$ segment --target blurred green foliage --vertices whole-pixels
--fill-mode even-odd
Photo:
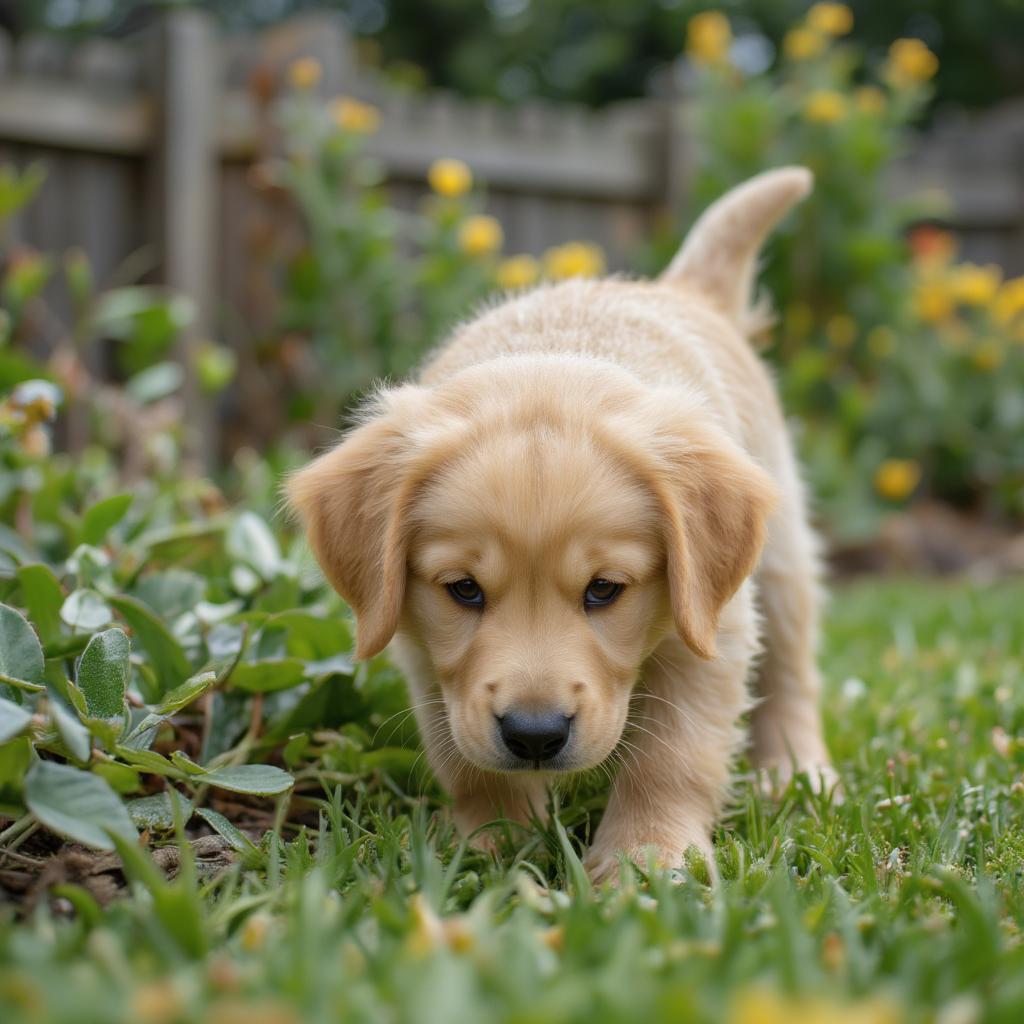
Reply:
[[[867,72],[863,51],[851,34],[854,18],[843,3],[819,3],[785,32],[780,61],[754,76],[736,66],[732,23],[719,11],[704,12],[689,22],[688,41],[697,140],[693,207],[697,210],[761,169],[791,163],[805,164],[815,172],[815,191],[768,245],[762,279],[779,315],[768,356],[776,365],[785,406],[793,415],[812,488],[831,534],[853,540],[876,532],[881,514],[916,494],[962,505],[996,518],[1024,515],[1024,404],[1017,398],[1024,386],[1024,279],[1004,282],[999,268],[955,264],[955,241],[944,232],[923,227],[908,236],[909,225],[944,210],[941,196],[897,204],[889,199],[882,179],[887,166],[909,143],[909,129],[928,104],[940,63],[918,39],[893,40],[884,61]],[[677,243],[675,231],[663,247],[662,262]]]
[[[269,24],[304,11],[334,10],[345,16],[357,38],[364,40],[363,54],[409,87],[442,86],[470,95],[499,97],[511,101],[535,95],[598,104],[643,95],[679,58],[687,19],[703,10],[718,6],[735,21],[742,59],[759,66],[779,47],[787,28],[807,11],[807,0],[729,0],[716,6],[707,0],[488,0],[227,0],[204,0],[196,5],[215,12],[229,28],[240,29]],[[1024,66],[1018,42],[1024,35],[1024,7],[1016,0],[965,3],[954,0],[899,0],[886,4],[854,0],[855,39],[880,60],[891,39],[906,35],[922,37],[937,54],[945,70],[937,99],[985,106],[1024,91]],[[182,0],[49,0],[39,3],[7,4],[24,27],[41,26],[72,32],[125,31],[143,24],[164,8],[183,5]]]

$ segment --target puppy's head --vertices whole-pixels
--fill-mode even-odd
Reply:
[[[468,761],[490,770],[578,770],[601,762],[619,742],[640,665],[673,628],[699,657],[714,658],[718,615],[757,561],[773,490],[769,479],[719,430],[697,401],[681,401],[680,391],[652,392],[616,366],[547,357],[504,359],[464,371],[431,391],[410,385],[381,394],[365,424],[290,481],[289,497],[305,518],[314,551],[328,578],[357,614],[357,655],[368,658],[382,649],[399,629],[426,650],[441,687],[453,739]]]

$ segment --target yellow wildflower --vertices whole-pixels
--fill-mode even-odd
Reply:
[[[838,314],[831,317],[826,323],[825,328],[826,337],[832,346],[842,349],[850,347],[856,339],[857,333],[857,325],[853,317],[846,314]]]
[[[305,57],[294,61],[288,67],[288,79],[293,88],[306,91],[314,89],[320,83],[322,76],[322,66],[315,58]]]
[[[570,242],[549,250],[544,257],[544,264],[547,275],[556,279],[565,279],[575,277],[596,277],[602,274],[605,268],[605,261],[603,252],[597,244],[586,242]]]
[[[470,255],[477,256],[487,255],[500,249],[503,242],[503,231],[501,225],[494,217],[486,215],[476,215],[467,219],[460,227],[458,235],[459,244],[463,251]]]
[[[1024,310],[1024,275],[1007,281],[1001,286],[993,304],[993,315],[997,322],[1004,326],[1009,326]]]
[[[824,36],[803,26],[798,26],[789,30],[783,38],[783,51],[786,57],[792,60],[799,61],[811,59],[819,54],[825,49],[827,42]]]
[[[140,986],[132,993],[130,1018],[143,1024],[170,1024],[179,1019],[184,1009],[181,998],[174,986],[168,981],[154,981]]]
[[[44,427],[38,424],[33,424],[19,438],[19,446],[24,453],[30,457],[38,459],[47,457],[51,454],[52,446],[50,435]]]
[[[804,104],[803,112],[805,119],[813,123],[828,124],[840,121],[846,116],[846,99],[842,94],[832,90],[815,90],[809,94]]]
[[[496,281],[499,287],[506,290],[513,290],[529,286],[538,279],[540,272],[540,267],[537,260],[532,256],[524,254],[511,257],[502,261],[499,265],[496,272]]]
[[[826,35],[837,36],[845,35],[851,31],[853,26],[853,15],[851,9],[844,4],[835,2],[820,2],[813,5],[807,13],[807,23],[812,30]]]
[[[881,325],[872,329],[867,336],[867,344],[870,352],[878,358],[884,358],[890,356],[895,351],[896,343],[896,332],[890,327]]]
[[[916,286],[912,295],[912,308],[918,317],[928,323],[936,323],[946,319],[954,312],[954,302],[949,288],[946,283],[940,280],[926,280],[921,282]]]
[[[330,115],[338,128],[345,132],[356,134],[371,134],[377,131],[379,124],[379,112],[376,107],[348,96],[341,96],[332,100],[329,106]]]
[[[895,40],[890,47],[885,73],[886,78],[896,87],[904,88],[927,81],[936,75],[939,64],[938,59],[922,40],[914,38],[904,38]]]
[[[920,481],[921,471],[919,466],[914,460],[893,458],[885,460],[878,466],[874,478],[875,489],[880,496],[887,500],[897,502],[905,500],[914,490]]]
[[[819,997],[789,997],[768,989],[749,989],[733,1000],[726,1019],[728,1024],[898,1024],[904,1018],[897,1006],[879,999],[869,999],[847,1004],[838,1003]]]
[[[263,948],[271,927],[271,919],[269,915],[260,911],[251,915],[245,922],[241,930],[241,945],[247,952],[253,952]]]
[[[697,63],[712,64],[721,63],[727,56],[732,40],[731,28],[727,17],[718,11],[705,11],[694,16],[688,21],[686,47],[688,55]]]
[[[428,182],[432,190],[438,194],[447,198],[456,198],[462,196],[472,188],[473,179],[471,170],[462,160],[447,158],[435,161],[430,167],[428,173]]]
[[[980,266],[968,262],[952,269],[951,285],[956,300],[962,304],[976,306],[986,306],[994,300],[999,290],[1002,275],[1000,267],[994,265]]]
[[[1001,366],[1005,358],[1005,353],[1001,344],[996,339],[989,339],[980,343],[971,354],[971,361],[975,368],[982,372],[992,372]]]
[[[860,112],[870,115],[875,115],[883,113],[887,104],[884,92],[876,86],[867,85],[856,88],[854,95],[856,107]]]

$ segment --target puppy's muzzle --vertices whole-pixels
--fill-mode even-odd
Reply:
[[[540,763],[552,760],[565,748],[571,733],[572,717],[556,712],[547,711],[539,713],[520,711],[510,711],[498,718],[499,731],[504,745],[518,759],[535,763]]]

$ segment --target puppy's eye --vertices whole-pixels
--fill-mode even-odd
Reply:
[[[584,595],[584,607],[591,608],[605,606],[614,602],[623,589],[623,585],[603,578],[596,578],[589,583]]]
[[[465,578],[447,585],[447,590],[456,601],[463,605],[473,607],[481,607],[484,603],[484,595],[482,589],[476,581],[470,578]]]

